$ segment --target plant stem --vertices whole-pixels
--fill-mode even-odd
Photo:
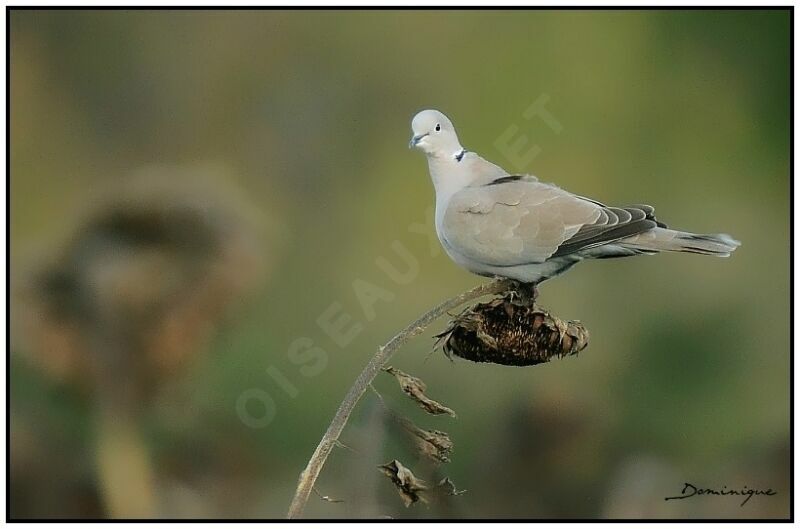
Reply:
[[[296,491],[287,515],[289,519],[301,516],[316,481],[328,457],[336,443],[356,405],[365,392],[369,385],[398,348],[405,344],[409,339],[421,333],[434,321],[446,313],[462,304],[485,295],[496,294],[508,290],[510,282],[504,279],[495,279],[494,281],[475,287],[440,304],[424,314],[401,331],[388,342],[380,347],[364,368],[347,393],[299,479]]]

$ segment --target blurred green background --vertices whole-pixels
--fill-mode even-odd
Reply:
[[[331,457],[305,512],[314,517],[787,517],[789,505],[789,241],[790,11],[12,11],[11,16],[11,267],[13,282],[11,376],[11,515],[17,517],[282,517],[288,506],[297,478],[347,389],[375,348],[427,308],[484,280],[459,269],[431,243],[433,192],[423,156],[406,148],[412,115],[424,108],[439,108],[453,118],[464,146],[509,169],[529,172],[577,193],[616,205],[649,202],[668,225],[700,232],[729,232],[744,244],[729,260],[667,255],[586,263],[541,287],[541,303],[564,318],[581,319],[593,335],[582,354],[529,369],[477,364],[427,354],[444,320],[402,349],[392,364],[426,380],[429,395],[455,409],[459,418],[429,417],[407,402],[393,379],[383,374],[374,384],[389,407],[424,427],[448,431],[455,445],[451,464],[431,465],[416,455],[372,392],[366,395]],[[172,233],[168,213],[196,194],[202,196],[200,212],[222,212],[225,229],[209,228],[213,244],[199,273],[185,242],[208,217],[191,217],[188,230],[151,246],[91,223],[97,209],[144,211],[158,201],[163,229]],[[396,457],[431,484],[446,475],[468,493],[406,508],[376,466]],[[707,497],[665,502],[688,482],[704,487],[773,488],[778,495],[754,498],[741,508],[736,497]],[[541,151],[525,167],[515,167],[495,142],[510,127]],[[342,347],[316,321],[328,310],[356,331]],[[54,311],[41,274],[72,279],[57,299],[89,304],[83,313],[65,301]],[[544,94],[562,130],[522,117],[525,109]],[[406,252],[417,265],[406,284],[397,284],[375,263],[381,256],[404,271]],[[359,280],[384,289],[372,312],[364,310],[353,289]],[[159,363],[169,350],[192,358],[168,370]],[[156,298],[125,313],[136,294]],[[181,261],[166,276],[163,254]],[[123,331],[113,334],[103,322],[114,317]],[[118,297],[102,306],[98,288]],[[148,372],[147,382],[132,382],[140,369]]]

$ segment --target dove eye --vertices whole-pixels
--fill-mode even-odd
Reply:
[[[436,124],[435,128],[435,132],[436,130],[437,132],[441,130],[441,128],[440,124]]]

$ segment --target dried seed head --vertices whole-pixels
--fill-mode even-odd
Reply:
[[[577,354],[588,345],[589,333],[579,321],[564,321],[531,304],[516,302],[508,295],[488,302],[477,304],[456,317],[445,331],[437,336],[447,357],[454,355],[473,361],[518,366],[529,366],[548,362],[551,358]]]
[[[248,216],[249,202],[228,196],[228,184],[201,170],[153,169],[109,187],[72,219],[66,215],[64,225],[74,224],[60,239],[53,242],[38,264],[23,271],[14,279],[18,286],[20,351],[27,351],[34,363],[55,379],[89,389],[101,379],[114,386],[111,375],[93,373],[99,360],[118,370],[125,384],[136,385],[140,401],[155,394],[154,387],[178,375],[204,349],[231,309],[260,283],[266,262],[256,221]]]

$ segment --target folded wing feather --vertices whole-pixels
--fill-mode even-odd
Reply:
[[[651,206],[636,206],[625,208],[608,207],[597,202],[574,195],[555,186],[533,180],[504,178],[503,181],[461,190],[452,197],[443,218],[444,235],[450,245],[466,257],[492,266],[514,266],[532,263],[541,263],[552,257],[564,256],[648,231],[657,225]]]

